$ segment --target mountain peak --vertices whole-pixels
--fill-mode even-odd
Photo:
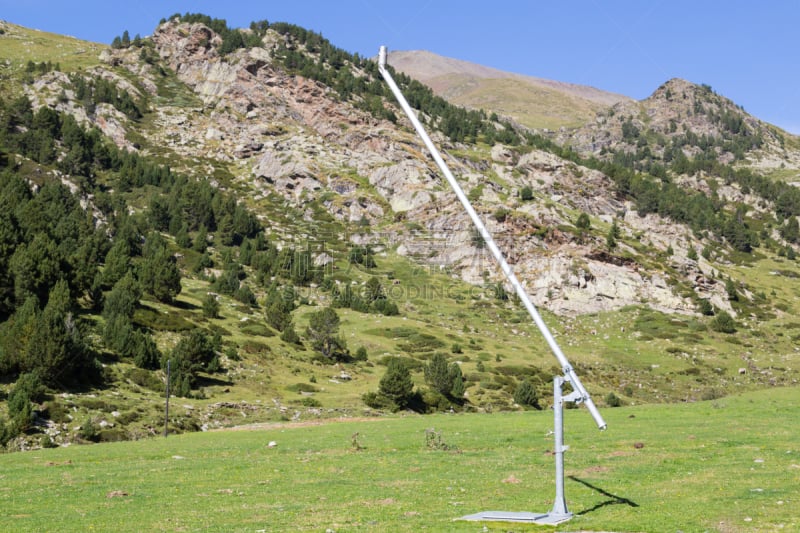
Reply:
[[[510,117],[528,127],[556,129],[563,127],[576,127],[592,119],[598,111],[616,103],[633,100],[624,96],[585,86],[512,73],[462,60],[446,57],[425,50],[389,52],[389,63],[395,68],[431,87],[434,92],[456,104],[469,108],[491,110]]]

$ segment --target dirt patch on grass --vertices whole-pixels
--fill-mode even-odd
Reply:
[[[222,428],[211,429],[210,431],[256,431],[287,428],[298,428],[324,425],[332,423],[355,422],[375,422],[388,420],[390,418],[380,417],[338,417],[332,418],[279,422],[269,422],[249,424]]]

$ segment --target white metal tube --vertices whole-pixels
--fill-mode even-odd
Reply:
[[[414,127],[428,149],[477,229],[480,233],[492,254],[500,265],[502,271],[513,287],[539,329],[563,369],[565,377],[570,381],[574,390],[579,393],[601,431],[606,428],[606,424],[593,402],[587,390],[585,389],[535,307],[531,301],[526,291],[517,278],[482,221],[446,164],[399,88],[386,68],[387,51],[385,46],[381,46],[379,53],[379,70]]]
[[[559,520],[567,520],[573,516],[568,510],[565,498],[564,481],[564,453],[568,448],[564,446],[563,437],[564,433],[563,424],[563,406],[562,387],[565,380],[562,376],[554,376],[554,398],[553,402],[554,420],[554,447],[556,478],[556,492],[553,507],[548,514]]]

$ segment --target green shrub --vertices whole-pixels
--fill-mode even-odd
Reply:
[[[301,340],[295,329],[293,324],[289,323],[284,329],[280,336],[281,340],[288,343],[293,344],[301,344]]]
[[[698,305],[698,309],[700,313],[706,316],[712,316],[714,313],[713,307],[709,300],[705,298],[700,300]]]
[[[313,398],[307,397],[305,397],[301,399],[300,404],[305,407],[315,408],[316,407],[320,407],[322,406],[321,402]]]
[[[16,436],[16,432],[13,430],[12,425],[4,417],[0,417],[0,447],[4,447],[10,440]]]
[[[388,355],[380,358],[378,361],[379,365],[388,366],[392,360],[398,360],[402,361],[405,366],[411,371],[419,371],[424,369],[425,363],[422,361],[410,357],[400,356],[396,356]]]
[[[504,365],[495,367],[495,372],[502,375],[514,377],[518,379],[534,378],[538,376],[544,381],[548,381],[548,379],[541,378],[543,373],[539,368],[532,366]]]
[[[263,324],[250,321],[247,321],[240,324],[239,329],[243,334],[250,336],[258,336],[267,338],[276,336],[275,332]]]
[[[120,413],[115,419],[115,422],[119,425],[124,426],[133,423],[141,418],[141,413],[135,410]]]
[[[618,407],[622,405],[622,400],[613,393],[615,392],[609,392],[605,397],[605,402],[608,407]]]
[[[715,400],[723,397],[724,393],[717,389],[713,388],[710,388],[703,391],[701,398],[704,401]]]
[[[406,342],[398,343],[397,348],[408,353],[432,352],[445,346],[445,343],[432,335],[423,333],[417,333],[408,337]]]
[[[128,438],[127,432],[120,428],[103,428],[97,435],[97,441],[102,442],[118,442],[127,440]]]
[[[124,375],[124,377],[136,385],[155,392],[162,393],[165,391],[165,385],[155,372],[139,368],[130,368]]]
[[[374,409],[389,410],[393,410],[395,407],[392,401],[388,398],[377,392],[372,391],[362,394],[362,400],[366,405]]]
[[[300,382],[300,383],[293,384],[286,387],[287,390],[300,393],[303,392],[310,393],[319,392],[319,388],[309,383],[304,383]]]
[[[532,407],[536,409],[541,409],[539,402],[538,395],[534,386],[527,380],[523,380],[517,387],[514,393],[514,401],[519,405],[527,407]]]
[[[240,361],[241,357],[238,352],[237,348],[234,346],[229,346],[225,351],[225,355],[227,356],[229,360],[234,361]]]
[[[711,328],[715,331],[728,334],[736,333],[736,323],[730,314],[725,311],[719,311],[711,322]]]
[[[498,383],[487,380],[482,380],[480,383],[481,388],[483,388],[489,390],[498,390],[502,388],[502,385]]]
[[[585,212],[581,212],[577,219],[575,223],[576,227],[582,230],[587,231],[591,229],[591,221],[589,217]]]
[[[355,360],[360,361],[366,361],[368,358],[367,350],[364,346],[360,346],[356,351],[355,356]]]
[[[44,390],[41,381],[36,373],[23,373],[19,377],[7,400],[7,408],[15,433],[23,432],[29,429],[35,418],[35,413],[32,403],[40,401]]]
[[[219,318],[220,305],[216,295],[208,293],[203,300],[202,309],[204,316],[208,318]]]
[[[100,428],[90,416],[81,426],[77,434],[84,440],[92,442],[98,442],[100,438]]]
[[[271,349],[269,345],[256,341],[251,340],[247,340],[241,345],[241,350],[246,353],[253,354],[267,354],[271,353]]]
[[[44,448],[57,448],[58,444],[52,440],[52,439],[49,435],[45,434],[43,434],[40,438],[40,445]]]
[[[53,400],[48,402],[44,405],[43,415],[56,423],[68,423],[70,420],[68,407],[57,401]]]
[[[147,329],[158,331],[168,331],[177,332],[190,330],[196,328],[193,324],[181,316],[177,313],[161,313],[156,309],[146,306],[142,306],[135,310],[133,316],[133,323]]]

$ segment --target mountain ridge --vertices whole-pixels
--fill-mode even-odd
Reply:
[[[593,113],[619,102],[632,99],[592,87],[507,72],[457,59],[440,56],[428,51],[390,51],[388,57],[389,64],[428,85],[437,93],[457,104],[475,108],[485,107],[514,118],[529,127],[538,128],[549,126],[554,129],[564,126],[573,126],[591,118]],[[535,113],[523,111],[525,107],[536,109]],[[496,98],[491,98],[487,93],[500,93]],[[560,109],[556,113],[547,107]]]

